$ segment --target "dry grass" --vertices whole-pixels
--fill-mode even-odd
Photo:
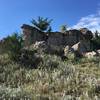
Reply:
[[[40,69],[29,69],[24,67],[17,63],[10,60],[9,59],[7,55],[1,55],[0,58],[0,99],[9,98],[12,100],[13,99],[15,100],[15,98],[17,99],[28,100],[100,100],[100,60],[99,58],[89,59],[84,58],[80,60],[76,61],[61,61],[59,57],[47,55],[44,59],[45,59],[43,65],[41,64],[39,68]],[[57,64],[57,68],[51,69],[47,68],[49,67],[49,63],[51,67],[56,64]]]

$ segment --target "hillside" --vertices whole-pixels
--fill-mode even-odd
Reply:
[[[85,28],[78,30],[72,29],[74,30],[68,30],[64,32],[43,32],[38,29],[33,27],[29,25],[24,25],[22,28],[24,36],[24,40],[23,37],[17,34],[13,34],[12,36],[9,36],[0,41],[0,99],[3,100],[57,100],[99,100],[100,98],[100,45],[100,36],[95,34],[95,36],[94,37],[92,32]]]
[[[58,56],[52,55],[45,55],[44,59],[44,63],[39,65],[39,68],[35,69],[32,69],[21,65],[15,62],[10,60],[6,54],[4,55],[0,55],[0,99],[4,99],[17,100],[21,99],[24,100],[99,100],[100,98],[100,58],[87,59],[85,58],[80,59],[77,61],[75,61],[71,59],[66,61],[62,61]]]

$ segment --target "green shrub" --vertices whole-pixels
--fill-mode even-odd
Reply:
[[[97,35],[100,33],[96,32],[95,35],[95,37],[93,38],[91,42],[92,42],[93,46],[93,50],[95,50],[100,49],[100,35]]]
[[[19,61],[20,59],[20,63],[29,68],[37,68],[39,63],[43,60],[42,59],[40,55],[38,54],[37,54],[35,50],[29,50],[23,49],[22,48],[21,53]]]
[[[42,62],[40,66],[44,69],[44,68],[48,69],[52,69],[57,68],[61,60],[61,58],[55,55],[51,55],[45,54],[44,55],[42,58]]]
[[[21,51],[23,41],[21,36],[20,36],[16,33],[15,33],[11,36],[9,36],[3,40],[3,49],[4,49],[7,54],[8,52],[9,57],[14,60],[17,60],[20,53],[20,49]]]

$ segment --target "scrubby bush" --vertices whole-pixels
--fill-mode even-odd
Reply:
[[[55,55],[44,54],[42,58],[42,63],[40,65],[41,68],[46,69],[53,69],[58,67],[60,62],[61,62],[61,58]]]
[[[9,36],[3,39],[3,48],[6,53],[8,53],[9,57],[14,60],[17,60],[20,53],[21,47],[22,49],[23,42],[22,37],[16,33],[15,33],[11,36]]]
[[[39,63],[43,60],[42,59],[40,55],[36,53],[36,50],[32,50],[22,49],[21,52],[20,57],[19,61],[20,59],[20,63],[29,68],[37,68]]]

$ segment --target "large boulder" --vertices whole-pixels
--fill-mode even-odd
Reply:
[[[76,54],[76,56],[82,56],[87,52],[91,51],[90,42],[91,41],[83,40],[79,42],[72,46],[71,48]]]
[[[98,50],[97,50],[99,57],[100,55],[100,49]]]
[[[44,41],[36,41],[34,44],[30,45],[29,49],[31,50],[35,50],[39,53],[47,52],[48,46],[46,42]]]
[[[84,57],[91,58],[96,57],[100,57],[100,50],[95,50],[97,51],[87,52],[84,54]]]
[[[74,52],[68,44],[66,47],[65,45],[64,52],[64,57],[70,59],[74,59],[75,57],[75,50]]]
[[[88,58],[92,58],[96,56],[98,54],[94,51],[90,52],[88,52],[84,54],[84,57]]]
[[[64,56],[67,56],[69,52],[70,48],[68,45],[66,47],[65,45],[64,52]]]

